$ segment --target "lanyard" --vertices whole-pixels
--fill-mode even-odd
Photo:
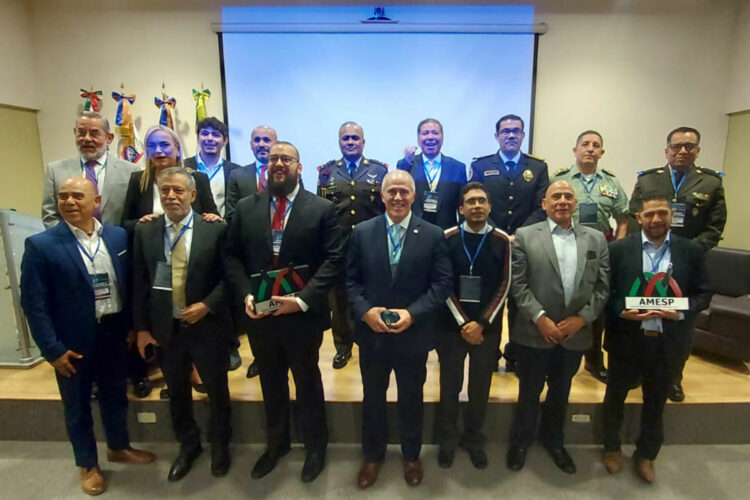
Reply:
[[[644,252],[651,262],[652,270],[652,274],[655,274],[658,270],[660,264],[669,249],[669,242],[665,242],[664,248],[656,261],[651,256],[649,252],[644,249]]]
[[[282,218],[281,222],[282,230],[283,230],[285,226],[285,222],[290,211],[293,205],[296,200],[296,197],[295,200],[293,200],[289,201]],[[274,214],[277,209],[277,205],[275,200],[271,197],[271,203],[274,210]]]
[[[670,167],[671,173],[671,175],[672,183],[675,195],[676,196],[679,190],[684,183],[687,176],[687,172],[683,174],[683,175],[679,183],[676,182],[676,174],[674,169]]]
[[[77,239],[76,242],[80,250],[81,250],[91,263],[92,267],[95,267],[94,260],[100,248],[101,242],[101,236],[99,236],[96,248],[93,254],[94,255],[90,255],[84,246]]]
[[[182,228],[174,240],[174,241],[170,243],[168,233],[168,231],[165,231],[164,234],[165,243],[168,245],[169,249],[170,256],[174,249],[177,244],[189,227],[193,220],[194,216],[194,212],[192,212],[190,218],[186,224]]]
[[[436,164],[433,159],[433,166],[432,175],[430,175],[430,171],[427,166],[427,163],[423,164],[426,179],[427,179],[430,191],[434,190],[433,184],[434,186],[439,169],[439,164]]]
[[[586,184],[588,183],[584,182],[583,176],[579,176],[579,180],[583,187],[588,199],[592,198],[591,197],[591,193],[596,185],[598,181],[599,177],[595,175],[593,183],[589,189]]]
[[[217,174],[223,167],[222,162],[218,163],[212,173],[211,173],[205,165],[201,162],[199,165],[199,170],[204,172],[209,178],[209,182],[213,180],[213,179]]]
[[[404,239],[403,237],[399,238],[398,242],[396,242],[396,238],[394,237],[394,233],[398,234],[397,233],[398,229],[396,228],[401,226],[398,224],[392,224],[388,229],[388,234],[389,238],[392,248],[392,255],[396,256],[401,248]],[[386,224],[388,221],[386,218]]]
[[[473,276],[473,266],[475,261],[479,254],[488,234],[492,231],[492,227],[486,232],[485,232],[473,256],[471,256],[465,242],[464,229],[463,225],[460,225],[460,231],[461,239],[464,251],[469,261],[469,274]]]

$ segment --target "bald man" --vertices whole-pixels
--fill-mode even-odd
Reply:
[[[101,224],[93,215],[100,206],[101,197],[92,183],[85,178],[69,178],[58,187],[57,209],[64,222],[26,239],[21,278],[21,300],[33,337],[43,356],[54,368],[64,408],[66,425],[80,472],[82,490],[89,495],[99,494],[106,490],[106,482],[99,467],[90,404],[92,383],[96,381],[101,414],[105,429],[109,461],[142,464],[151,463],[155,458],[153,454],[131,448],[127,428],[126,365],[126,335],[131,323],[127,308],[127,288],[128,270],[127,235],[123,228]]]
[[[511,291],[519,310],[510,332],[511,341],[518,343],[518,362],[519,396],[510,433],[510,448],[507,455],[507,468],[516,471],[524,467],[527,450],[536,437],[540,395],[546,381],[548,389],[541,413],[541,422],[538,435],[558,468],[569,474],[576,473],[575,463],[563,446],[564,439],[563,430],[572,378],[579,368],[583,352],[590,348],[592,343],[591,323],[598,317],[606,302],[609,292],[609,263],[606,239],[600,231],[573,222],[577,202],[575,191],[569,181],[560,180],[550,184],[542,201],[548,220],[517,229],[512,252],[512,276]]]

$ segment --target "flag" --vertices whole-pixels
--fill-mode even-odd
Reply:
[[[138,149],[142,149],[137,136],[137,132],[130,111],[130,106],[134,103],[136,95],[132,94],[123,94],[116,92],[112,92],[112,98],[118,103],[117,108],[115,122],[115,131],[119,135],[118,150],[118,155],[122,158],[133,163],[137,163],[144,155]]]

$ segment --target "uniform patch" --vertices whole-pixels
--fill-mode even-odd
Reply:
[[[614,199],[617,198],[618,192],[617,188],[612,186],[605,185],[601,185],[600,187],[600,191],[601,195]]]
[[[498,170],[488,170],[484,172],[484,176],[495,176],[500,174],[500,171]]]

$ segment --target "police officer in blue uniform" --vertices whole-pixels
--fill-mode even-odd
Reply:
[[[493,200],[490,218],[496,227],[512,236],[518,228],[544,220],[546,215],[540,204],[549,184],[548,167],[544,161],[519,151],[525,137],[523,118],[509,113],[496,122],[495,138],[499,145],[498,153],[476,158],[471,165],[471,180],[483,183]],[[510,342],[505,349],[506,371],[511,372],[515,370],[515,358],[513,354],[513,346]],[[512,325],[517,310],[513,300],[508,300],[508,324]]]
[[[383,178],[387,172],[388,165],[377,160],[365,158],[363,154],[365,140],[362,128],[354,122],[346,122],[339,128],[339,144],[343,157],[337,160],[332,160],[316,168],[319,172],[317,194],[334,202],[337,216],[342,232],[343,245],[345,250],[351,230],[358,223],[384,213],[384,206],[380,196],[380,191]],[[333,360],[333,368],[338,369],[343,368],[351,357],[352,341],[352,327],[350,323],[349,310],[344,283],[342,276],[331,291],[332,323],[332,331],[337,352]]]

